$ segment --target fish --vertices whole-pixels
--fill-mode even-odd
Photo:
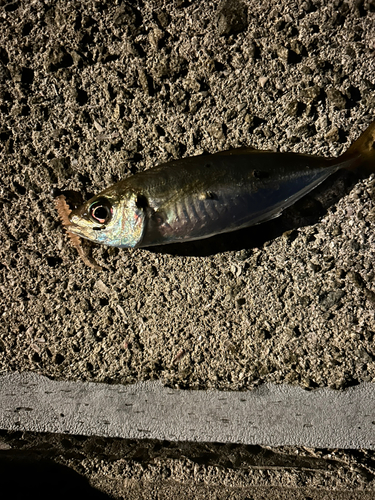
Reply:
[[[64,226],[69,233],[96,243],[121,248],[141,248],[197,240],[259,224],[279,216],[283,211],[315,188],[331,175],[342,169],[363,171],[368,174],[375,172],[375,120],[342,156],[329,158],[297,153],[283,153],[243,148],[175,160],[132,175],[109,187],[79,207],[73,210],[68,209],[61,197],[57,204]]]

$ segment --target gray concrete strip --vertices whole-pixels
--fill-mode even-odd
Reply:
[[[0,377],[0,429],[18,430],[128,438],[144,438],[176,441],[227,442],[276,446],[288,445],[329,448],[375,449],[375,385],[367,383],[340,392],[327,389],[308,392],[296,387],[281,385],[267,385],[249,392],[191,391],[176,390],[163,387],[162,382],[142,382],[129,386],[74,382],[52,381],[43,376],[26,372],[5,374]]]

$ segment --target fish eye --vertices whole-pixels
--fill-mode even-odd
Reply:
[[[109,222],[112,216],[112,208],[108,201],[101,199],[103,200],[98,200],[91,205],[89,211],[91,219],[95,222],[99,222],[101,224],[105,224]]]

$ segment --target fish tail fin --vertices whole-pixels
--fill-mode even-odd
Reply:
[[[351,170],[357,170],[367,175],[375,172],[375,120],[370,125],[339,159],[341,164],[346,163],[342,167]]]

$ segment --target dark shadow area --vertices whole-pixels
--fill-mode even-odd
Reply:
[[[47,499],[52,497],[58,499],[68,498],[72,500],[81,498],[105,499],[109,497],[92,488],[84,478],[69,468],[57,464],[53,461],[60,458],[71,460],[76,464],[85,459],[102,460],[112,462],[123,459],[145,465],[150,463],[173,459],[178,460],[185,458],[194,463],[226,469],[246,470],[251,468],[272,469],[288,469],[316,471],[350,471],[355,462],[356,471],[367,482],[374,480],[375,456],[373,451],[349,450],[339,450],[315,449],[313,453],[306,452],[304,448],[288,447],[269,448],[256,445],[160,441],[147,439],[133,440],[114,438],[92,437],[30,432],[0,431],[1,442],[11,445],[12,450],[0,452],[0,476],[2,484],[14,488],[19,488],[19,495],[11,498],[28,498],[25,492],[31,493],[33,487],[38,488],[38,495],[34,498]],[[22,476],[22,482],[16,480]]]
[[[44,458],[42,450],[38,450],[38,452],[17,450],[11,450],[7,451],[0,451],[0,479],[2,494],[2,498],[11,498],[15,500],[33,499],[44,500],[81,500],[85,499],[102,500],[107,500],[111,498],[107,495],[91,487],[85,477],[78,474],[71,469]]]

